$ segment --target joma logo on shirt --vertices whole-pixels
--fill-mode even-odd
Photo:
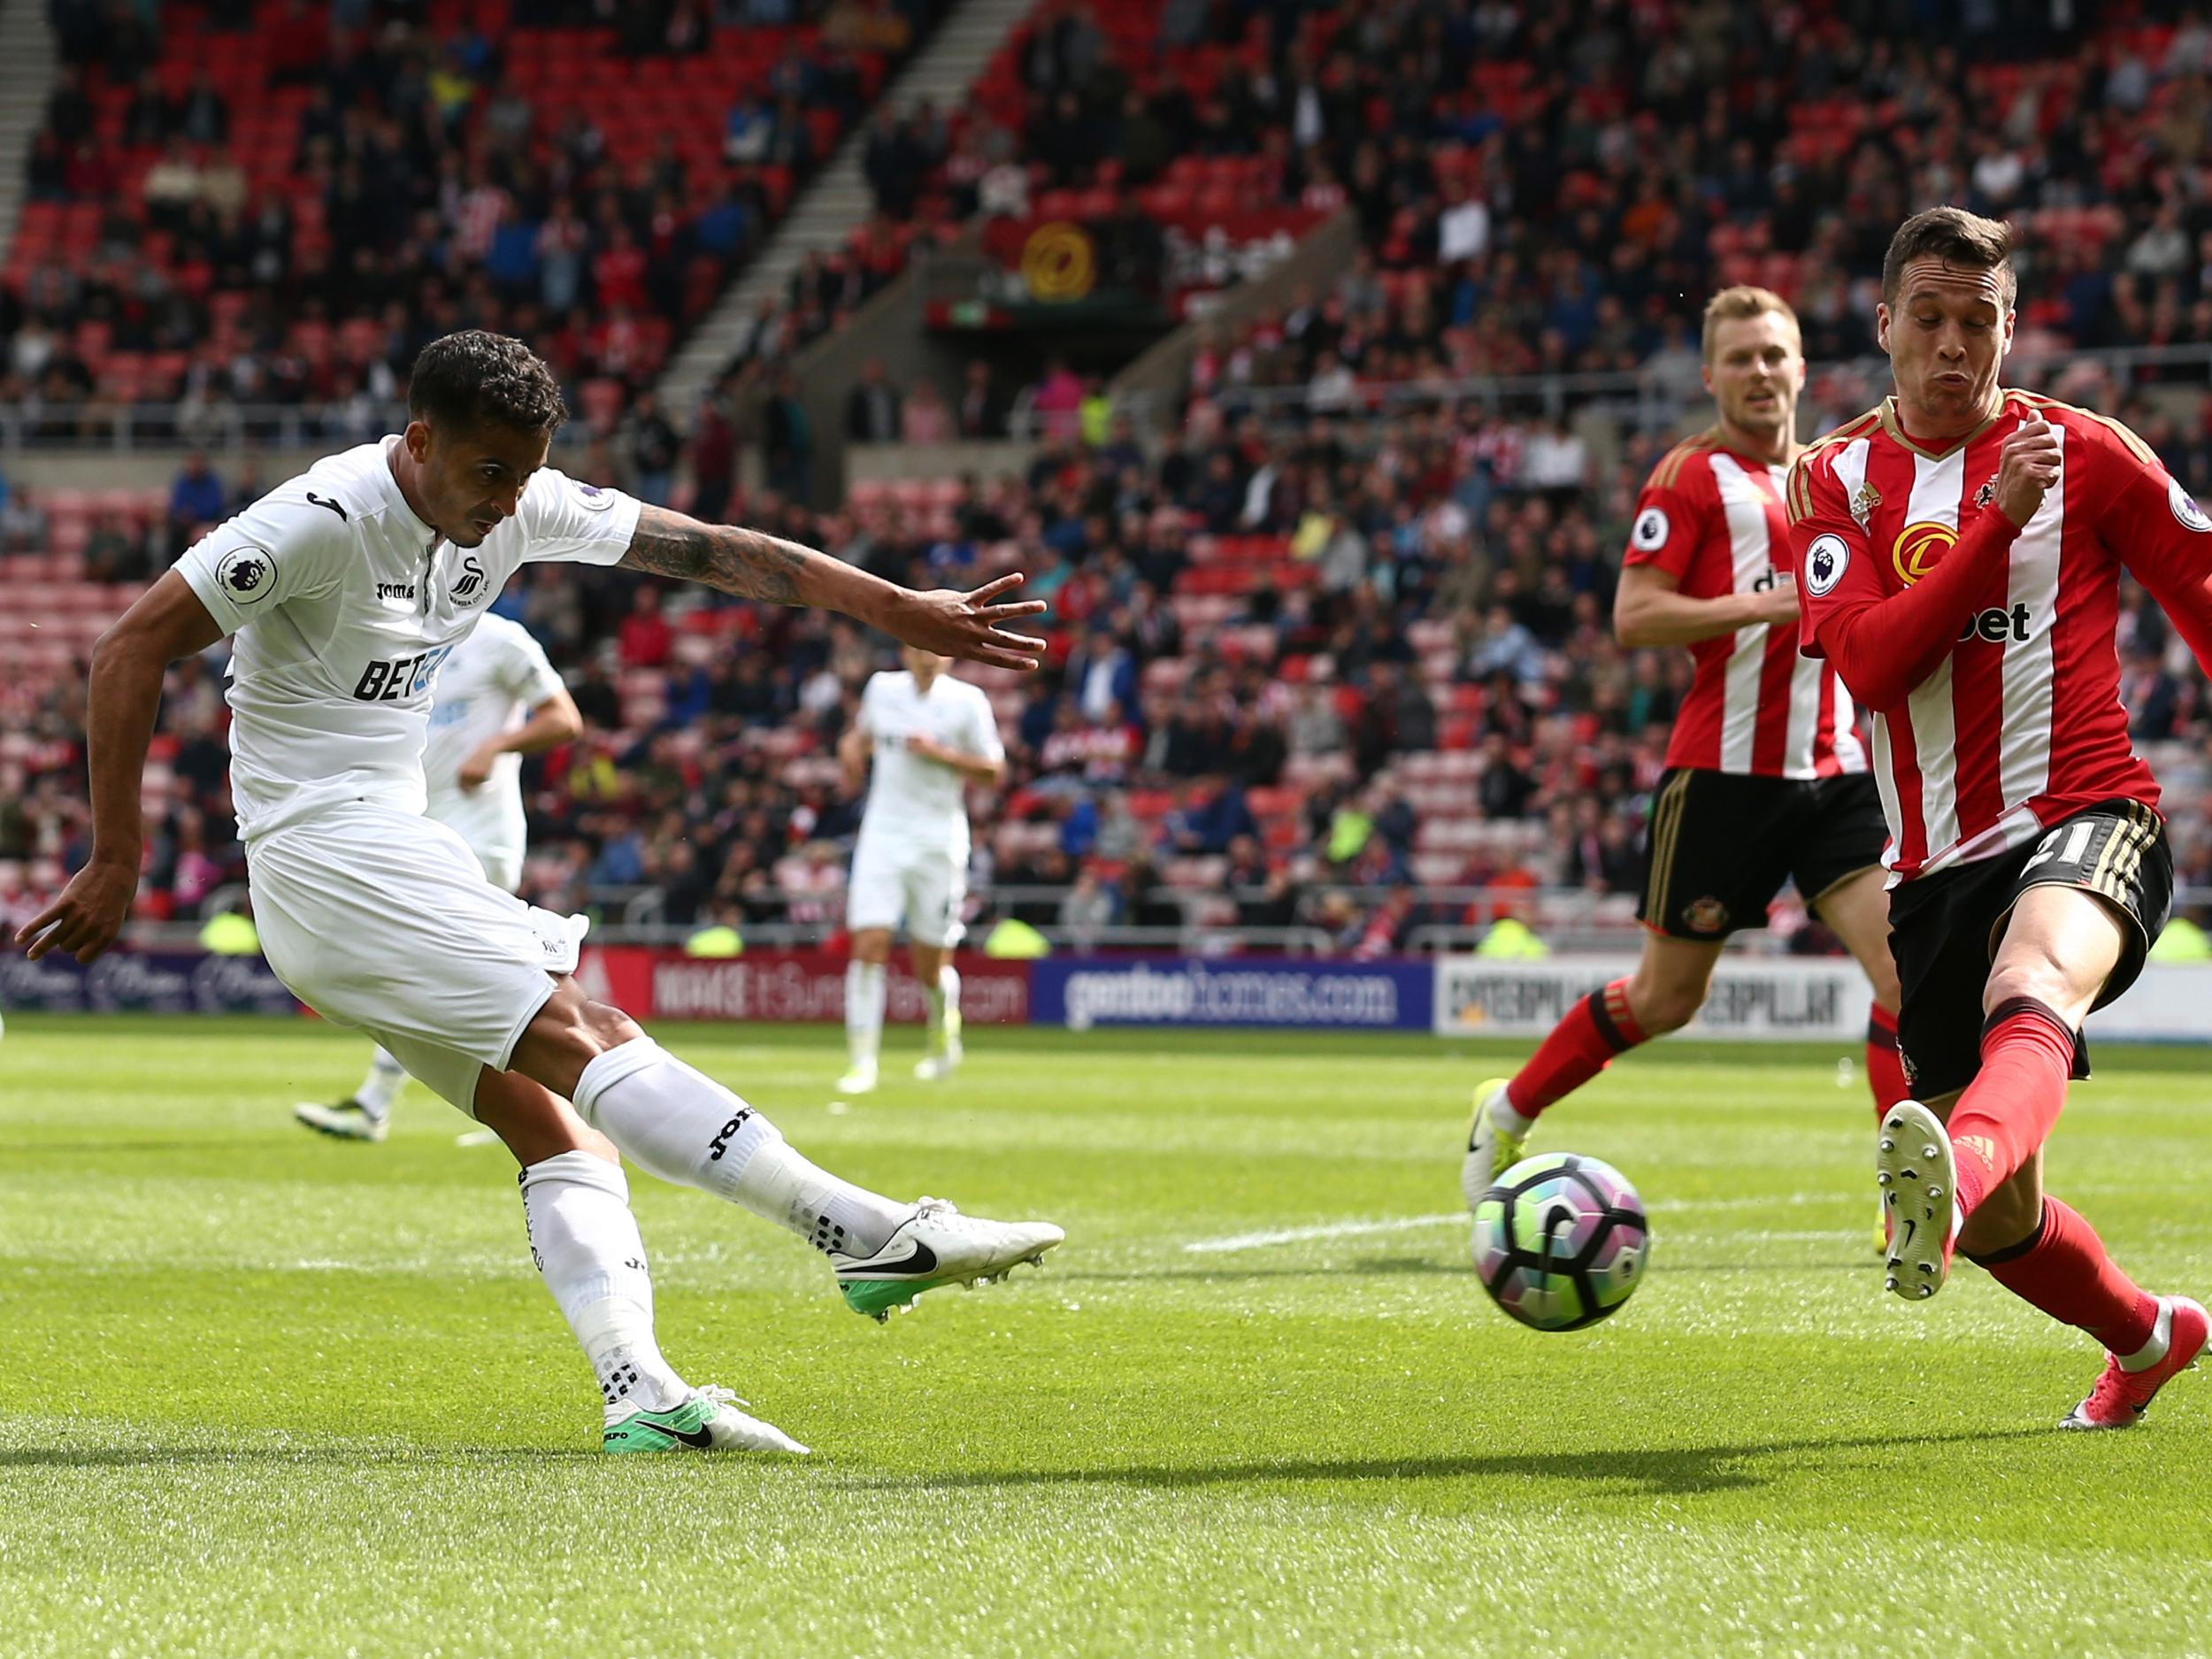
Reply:
[[[376,595],[380,601],[402,600],[411,602],[416,598],[417,588],[412,582],[378,582],[376,586]]]
[[[390,661],[373,661],[366,665],[351,695],[358,701],[400,701],[428,691],[440,666],[454,648],[449,645],[425,653]]]

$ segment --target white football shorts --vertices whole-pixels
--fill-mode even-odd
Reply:
[[[471,1112],[480,1068],[507,1069],[518,1038],[555,989],[554,976],[574,972],[588,920],[532,906],[491,884],[476,856],[452,828],[395,808],[364,801],[332,808],[257,839],[248,852],[256,924],[270,967],[294,995],[332,1023],[361,1029],[388,1050],[409,1072],[465,1112]]]
[[[961,942],[965,932],[962,913],[966,895],[967,861],[965,850],[888,844],[863,837],[856,848],[849,886],[847,920],[849,930],[896,929],[903,920],[911,943],[950,949]]]

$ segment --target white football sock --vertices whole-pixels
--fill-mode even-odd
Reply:
[[[679,1405],[690,1390],[659,1353],[653,1329],[652,1288],[641,1234],[628,1204],[627,1183],[619,1167],[588,1152],[573,1150],[526,1167],[519,1175],[527,1233],[534,1263],[594,1368],[606,1406],[611,1409],[632,1400],[655,1411]]]
[[[1514,1137],[1525,1137],[1533,1127],[1537,1118],[1525,1117],[1517,1111],[1512,1102],[1509,1087],[1501,1087],[1493,1097],[1489,1108],[1494,1125],[1499,1129]]]
[[[407,1079],[407,1073],[396,1059],[380,1047],[374,1049],[369,1073],[352,1097],[373,1118],[380,1118],[387,1116]]]
[[[852,960],[847,968],[845,1011],[849,1057],[854,1067],[874,1064],[878,1059],[887,998],[887,973],[884,964]]]
[[[948,959],[941,966],[935,987],[926,987],[929,1018],[928,1047],[933,1053],[941,1044],[948,1011],[956,1017],[960,1008],[961,976]]]
[[[912,1209],[854,1186],[819,1169],[787,1144],[773,1125],[734,1094],[643,1037],[602,1053],[584,1069],[573,1100],[579,1112],[639,1166],[674,1184],[689,1186],[728,1200],[827,1250],[866,1256],[879,1249]]]

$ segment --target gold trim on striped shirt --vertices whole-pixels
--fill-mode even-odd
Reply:
[[[1893,396],[1885,400],[1878,411],[1884,429],[1895,441],[1916,456],[1935,460],[1942,460],[1961,451],[1991,429],[2002,416],[2006,403],[2017,395],[2000,387],[1995,409],[1971,430],[1940,449],[1929,449],[1915,442],[1907,435],[1896,413],[1896,401]]]
[[[2037,408],[2055,411],[2095,421],[2112,431],[2138,462],[2146,465],[2160,465],[2155,452],[2146,442],[2122,422],[2111,417],[2042,395],[2016,392],[2007,395]]]
[[[1811,511],[1809,465],[1818,454],[1865,434],[1870,423],[1879,422],[1880,411],[1875,409],[1853,419],[1831,433],[1814,440],[1798,455],[1789,472],[1785,506],[1791,523],[1799,522]]]
[[[1716,446],[1717,432],[1709,429],[1679,442],[1663,456],[1655,468],[1647,487],[1674,488],[1683,467],[1694,455],[1709,452]]]

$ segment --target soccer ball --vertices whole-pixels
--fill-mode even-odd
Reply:
[[[1594,1158],[1564,1152],[1532,1156],[1511,1167],[1481,1196],[1475,1211],[1471,1256],[1483,1286],[1502,1310],[1525,1325],[1544,1331],[1569,1331],[1589,1325],[1617,1310],[1641,1279],[1649,1247],[1649,1229],[1641,1201],[1632,1185],[1612,1167]]]

